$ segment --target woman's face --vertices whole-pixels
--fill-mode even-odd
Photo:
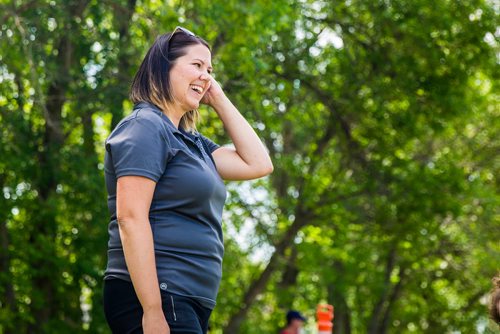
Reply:
[[[170,77],[171,91],[174,105],[185,112],[199,108],[200,101],[210,86],[210,74],[212,70],[211,58],[211,54],[208,48],[201,44],[187,46],[185,55],[181,57],[177,58],[170,72]]]

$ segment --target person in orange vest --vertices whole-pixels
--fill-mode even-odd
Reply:
[[[306,318],[299,312],[295,310],[291,310],[286,313],[287,326],[281,330],[280,334],[300,334],[304,324],[306,322]]]

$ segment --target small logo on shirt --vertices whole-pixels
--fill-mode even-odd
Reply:
[[[165,283],[161,283],[160,285],[160,289],[166,291],[167,289],[167,284]]]

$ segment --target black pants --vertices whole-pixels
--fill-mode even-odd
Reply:
[[[106,318],[111,330],[115,334],[142,334],[142,322],[143,310],[131,282],[119,279],[110,279],[104,281],[104,310]],[[162,306],[164,314],[172,334],[206,334],[211,310],[203,306],[195,300],[188,297],[176,295],[161,290]]]

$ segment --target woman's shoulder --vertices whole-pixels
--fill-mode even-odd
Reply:
[[[132,121],[136,121],[150,123],[156,127],[163,128],[162,123],[163,123],[161,111],[150,105],[142,105],[134,107],[133,111],[128,116],[123,119],[125,120]]]
[[[146,106],[135,107],[130,114],[124,117],[116,126],[113,130],[111,134],[117,132],[122,131],[127,128],[134,127],[144,128],[145,131],[162,132],[166,130],[166,128],[162,119],[161,112],[159,112],[153,108],[146,105]]]
[[[164,142],[170,145],[170,136],[168,128],[164,123],[159,115],[146,108],[134,109],[131,114],[122,119],[110,133],[106,140],[106,145],[111,143],[130,142],[138,141],[143,146],[150,142],[153,143]]]

